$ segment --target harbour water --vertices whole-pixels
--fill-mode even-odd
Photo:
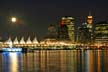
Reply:
[[[108,50],[36,50],[33,52],[22,53],[20,52],[8,52],[0,53],[0,72],[108,72]]]

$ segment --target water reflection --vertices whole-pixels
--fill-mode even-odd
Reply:
[[[21,69],[20,66],[21,63],[20,62],[21,58],[20,60],[21,54],[21,52],[4,52],[3,55],[3,72],[20,72]]]
[[[91,50],[87,50],[85,53],[85,61],[84,59],[85,63],[85,72],[94,72],[94,60],[95,60],[94,56],[94,52]]]
[[[98,72],[101,72],[101,66],[100,68],[101,64],[100,61],[101,63],[100,55],[100,51],[98,51],[97,55],[98,53],[98,58],[97,62],[98,66]]]
[[[0,54],[0,72],[108,72],[108,68],[107,70],[108,64],[108,50],[43,50],[39,51],[37,49],[36,51],[29,53],[30,52],[26,53],[22,54],[23,53],[4,53]]]

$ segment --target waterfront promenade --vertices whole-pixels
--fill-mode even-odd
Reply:
[[[58,43],[53,44],[55,43],[52,44],[40,43],[35,44],[33,43],[26,44],[28,43],[22,44],[18,43],[20,44],[13,44],[13,47],[19,48],[18,47],[30,49],[35,49],[33,50],[37,49],[41,49],[39,50],[44,49],[42,50],[47,49],[107,49],[108,47],[108,45],[99,45],[101,46],[97,45],[93,45],[85,44],[86,45],[82,44],[72,44]],[[9,44],[1,43],[0,46],[0,48],[8,48],[9,46]]]
[[[63,41],[59,41],[54,39],[53,40],[49,39],[45,40],[39,42],[36,37],[32,40],[31,40],[29,36],[28,39],[25,41],[23,36],[19,42],[17,38],[17,36],[12,42],[12,40],[10,37],[7,41],[3,42],[0,42],[0,48],[3,49],[1,48],[6,48],[10,47],[11,44],[13,46],[11,47],[16,47],[16,48],[20,47],[20,48],[35,49],[41,49],[39,50],[44,49],[108,49],[108,44],[97,44],[99,43],[90,44],[76,43],[74,43],[70,41],[65,41],[67,40]]]

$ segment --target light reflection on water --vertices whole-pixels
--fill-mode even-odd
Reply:
[[[21,52],[4,52],[3,54],[2,52],[2,56],[3,60],[2,58],[3,62],[3,72],[19,72],[20,71],[19,67],[20,69],[20,64],[22,63],[19,63],[20,61],[21,56]]]
[[[18,72],[18,60],[17,53],[10,53],[9,57],[10,55],[10,63],[11,65],[10,64],[11,70],[11,72]]]
[[[43,50],[39,51],[41,50],[37,50],[31,53],[27,52],[29,53],[10,52],[10,53],[8,52],[0,53],[0,72],[108,72],[108,50],[84,50],[86,51],[78,50]]]

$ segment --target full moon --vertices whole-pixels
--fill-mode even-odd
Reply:
[[[11,20],[14,24],[16,22],[16,18],[14,17],[12,17]]]

